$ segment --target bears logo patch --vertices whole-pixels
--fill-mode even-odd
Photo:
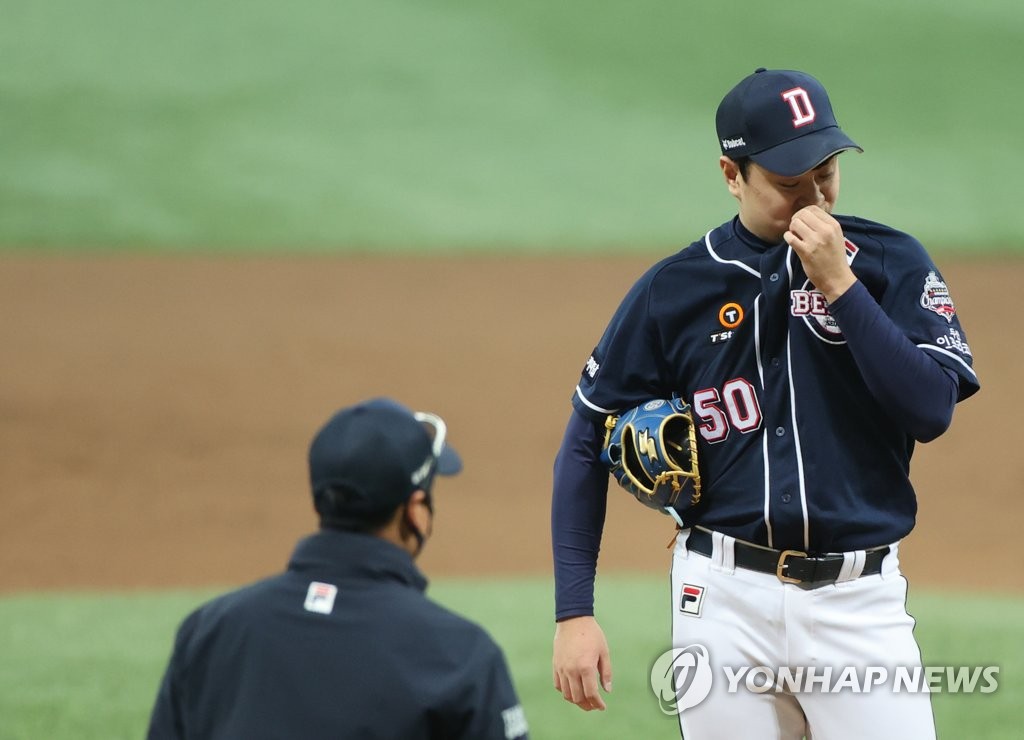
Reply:
[[[794,290],[790,291],[791,303],[791,315],[803,319],[805,323],[818,338],[825,342],[832,344],[842,344],[846,341],[837,323],[828,310],[828,303],[824,295],[813,287],[810,281],[806,281],[801,290]]]
[[[836,321],[828,309],[828,303],[824,295],[814,287],[808,279],[799,290],[791,290],[791,315],[802,319],[815,336],[826,343],[837,345],[845,344],[846,341]],[[860,250],[858,246],[848,239],[845,239],[845,249],[848,264],[852,265]]]

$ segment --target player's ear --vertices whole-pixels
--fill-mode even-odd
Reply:
[[[725,180],[730,193],[735,197],[739,197],[739,183],[742,179],[742,175],[738,166],[731,158],[724,155],[720,157],[719,163]]]
[[[417,490],[412,494],[406,507],[406,513],[407,521],[418,529],[420,532],[429,533],[433,517],[433,507],[430,495],[422,490]]]

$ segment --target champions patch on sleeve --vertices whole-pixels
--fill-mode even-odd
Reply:
[[[922,308],[935,313],[945,318],[947,322],[951,322],[956,312],[955,307],[946,284],[934,271],[929,271],[924,280],[923,291],[920,298],[920,304]]]

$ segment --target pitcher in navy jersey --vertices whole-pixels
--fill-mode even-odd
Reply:
[[[840,188],[839,154],[861,148],[839,128],[827,93],[818,80],[800,71],[757,69],[726,94],[716,114],[721,169],[728,192],[738,201],[738,215],[647,270],[626,295],[586,363],[572,398],[573,407],[555,463],[551,514],[557,611],[552,680],[567,700],[586,710],[603,709],[612,674],[608,645],[594,614],[594,585],[609,476],[599,460],[605,418],[652,398],[683,397],[694,409],[704,493],[699,505],[673,513],[678,532],[671,565],[673,646],[704,646],[716,679],[726,669],[761,666],[777,669],[911,668],[922,663],[905,605],[906,583],[899,569],[897,546],[913,527],[918,503],[908,474],[915,443],[933,441],[949,427],[955,404],[979,390],[971,351],[945,279],[922,245],[910,234],[861,218],[833,214]],[[714,683],[706,700],[679,713],[680,729],[688,740],[723,737],[932,738],[935,732],[928,693],[895,692],[881,680],[864,691],[832,691],[828,684],[754,692],[723,680]]]

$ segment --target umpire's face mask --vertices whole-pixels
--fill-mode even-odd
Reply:
[[[417,542],[417,547],[413,554],[414,559],[420,554],[427,540],[432,535],[433,519],[434,513],[431,493],[429,489],[423,491],[424,497],[415,501],[411,499],[404,505],[403,514],[403,523],[405,527],[415,538]],[[416,518],[414,514],[414,507],[425,507],[428,513],[424,532],[416,523]]]

